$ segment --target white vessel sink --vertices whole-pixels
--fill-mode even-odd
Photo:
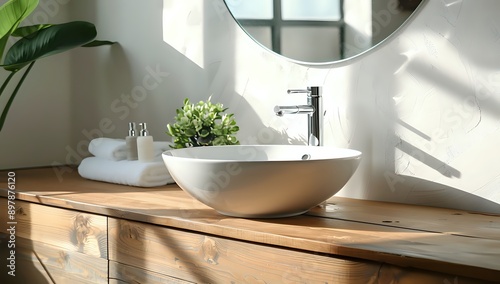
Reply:
[[[162,157],[172,177],[182,189],[201,202],[225,215],[249,218],[273,218],[293,216],[304,213],[334,195],[343,187],[353,174],[358,166],[361,156],[361,152],[354,150],[330,147],[319,147],[295,145],[237,145],[233,146],[220,146],[200,147],[170,150],[163,153]]]

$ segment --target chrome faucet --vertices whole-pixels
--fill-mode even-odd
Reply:
[[[322,128],[323,124],[322,117],[322,112],[321,87],[313,86],[306,89],[292,89],[287,91],[288,94],[293,94],[302,93],[307,94],[307,105],[285,106],[275,106],[274,111],[278,116],[282,116],[286,114],[308,114],[308,146],[319,146],[323,145]]]

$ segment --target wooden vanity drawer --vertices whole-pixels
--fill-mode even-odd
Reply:
[[[205,235],[146,224],[117,219],[109,218],[109,251],[110,263],[115,262],[189,281],[199,283],[305,283],[367,283],[377,275],[380,265],[374,262],[362,262],[330,257],[322,255],[278,248]]]
[[[170,284],[194,284],[194,283],[159,273],[154,272],[132,266],[112,261],[109,261],[109,283],[112,284],[138,283],[157,284],[169,283]]]
[[[35,241],[28,240],[23,238],[16,238],[15,257],[15,267],[14,276],[7,273],[13,271],[1,261],[2,266],[0,269],[0,283],[53,283],[62,284],[66,283],[71,284],[108,283],[108,260],[94,257],[85,254],[73,251],[69,251],[62,248]],[[3,240],[8,239],[8,236],[0,234],[0,255],[5,256],[9,255],[9,249]]]
[[[68,251],[73,251],[100,258],[107,259],[107,217],[70,210],[63,209],[42,205],[16,200],[15,229],[15,233],[17,237],[23,238],[51,245],[62,248]],[[7,233],[8,220],[7,209],[0,213],[0,232]],[[0,208],[7,208],[7,198],[0,198]]]
[[[9,218],[7,198],[0,198],[0,208],[6,208],[0,214],[0,233],[3,237],[0,241],[2,252],[6,250],[15,250],[17,274],[14,279],[5,272],[0,277],[0,283],[7,283],[13,279],[20,283],[40,283],[43,278],[55,283],[108,283],[107,236],[107,217],[89,214],[16,200],[14,220]],[[7,246],[8,241],[14,241],[15,247]],[[11,251],[5,251],[5,256]]]

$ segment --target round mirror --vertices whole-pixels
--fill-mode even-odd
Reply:
[[[224,0],[228,8],[241,27],[255,40],[265,47],[283,56],[297,61],[311,63],[321,63],[338,61],[355,56],[367,50],[381,42],[402,25],[418,6],[422,0],[278,0]]]

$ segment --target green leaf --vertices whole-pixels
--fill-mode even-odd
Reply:
[[[16,30],[19,25],[25,18],[31,14],[38,5],[39,1],[37,0],[11,0],[0,6],[0,60],[2,57],[7,43],[11,34]]]
[[[187,136],[192,136],[196,135],[196,131],[192,129],[187,129],[186,128],[185,133]]]
[[[11,36],[18,37],[27,37],[33,34],[38,31],[49,27],[53,25],[51,24],[37,24],[39,25],[26,26],[22,27],[18,27],[11,35]]]
[[[96,37],[97,33],[95,26],[91,23],[82,21],[75,21],[51,26],[44,29],[40,30],[28,38],[23,38],[16,42],[9,50],[6,55],[3,67],[7,70],[16,72],[32,62],[44,57],[59,53],[78,47],[90,42]]]
[[[99,40],[95,40],[86,44],[82,45],[82,47],[95,47],[105,45],[112,45],[116,43],[117,42],[107,41]]]
[[[200,132],[200,136],[202,137],[206,137],[210,135],[210,132],[208,130],[204,129],[203,128]]]
[[[174,132],[173,127],[169,124],[167,124],[167,134],[171,135],[169,136],[174,136]]]

